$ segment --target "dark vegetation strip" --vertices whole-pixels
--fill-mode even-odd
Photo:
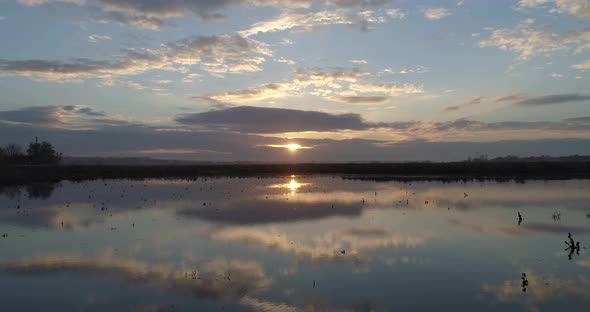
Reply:
[[[20,165],[0,166],[0,184],[23,184],[37,182],[79,181],[101,179],[108,179],[187,178],[210,177],[214,176],[225,177],[280,176],[295,174],[300,175],[322,174],[350,176],[363,176],[370,179],[421,180],[506,179],[559,179],[590,178],[590,162],[568,162],[564,161],[550,162],[469,162],[434,163],[370,163],[338,164],[231,164],[172,166],[109,166],[101,165],[79,166],[51,165]]]

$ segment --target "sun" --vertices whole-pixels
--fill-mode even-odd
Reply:
[[[298,150],[299,149],[301,149],[301,145],[297,144],[288,144],[284,146],[289,150],[289,151],[294,152]]]

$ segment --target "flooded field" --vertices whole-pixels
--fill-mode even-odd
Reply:
[[[288,177],[266,178],[126,181],[110,180],[78,183],[40,184],[21,187],[2,187],[0,193],[0,311],[254,311],[258,312],[295,311],[589,311],[590,303],[590,213],[590,180],[507,182],[381,182],[324,176],[308,177]]]

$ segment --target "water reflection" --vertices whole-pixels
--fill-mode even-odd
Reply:
[[[297,182],[294,175],[292,175],[290,181],[287,183],[282,183],[269,185],[268,187],[272,189],[286,189],[290,190],[290,194],[293,195],[302,187],[305,186],[310,186],[313,184],[309,182],[302,183],[298,182]]]
[[[468,182],[464,183],[373,181],[342,179],[335,177],[291,177],[280,178],[116,181],[101,181],[0,188],[0,289],[4,311],[70,310],[103,311],[415,311],[449,310],[458,311],[507,311],[564,309],[582,312],[590,303],[590,258],[586,252],[590,234],[590,223],[587,219],[590,181],[532,181],[525,183]]]

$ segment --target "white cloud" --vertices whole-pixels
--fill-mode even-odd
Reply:
[[[395,84],[370,84],[354,83],[349,86],[350,90],[361,93],[383,94],[395,97],[406,94],[417,94],[424,93],[423,87],[411,84],[405,84],[401,85]]]
[[[385,22],[388,18],[401,18],[401,13],[391,12],[387,11],[386,15],[369,10],[357,12],[352,10],[339,9],[330,11],[326,10],[317,12],[300,13],[286,12],[274,18],[268,20],[255,23],[248,29],[240,31],[239,34],[246,37],[262,33],[277,32],[289,30],[293,29],[307,32],[314,31],[322,27],[332,25],[345,25],[358,27],[361,31],[369,31],[371,24],[380,24]],[[286,43],[291,44],[291,40]]]
[[[391,8],[393,9],[388,9],[386,12],[386,14],[392,18],[397,19],[403,19],[405,18],[407,14],[396,8]]]
[[[368,61],[364,60],[351,60],[350,62],[353,64],[358,64],[356,65],[364,64],[368,64]]]
[[[182,82],[185,83],[191,83],[197,78],[201,76],[198,74],[192,73],[194,74],[189,74],[182,79]]]
[[[590,2],[587,0],[520,0],[518,4],[519,8],[532,8],[551,3],[554,7],[549,10],[549,12],[554,13],[565,13],[573,15],[580,19],[590,19]]]
[[[573,67],[577,69],[581,69],[583,70],[590,69],[590,59],[588,59],[583,62],[579,64],[574,65]]]
[[[238,105],[276,98],[283,98],[310,95],[321,97],[327,100],[350,104],[386,104],[390,97],[424,93],[424,87],[412,84],[379,83],[375,82],[376,75],[356,69],[349,71],[338,68],[330,70],[316,69],[301,69],[296,71],[292,80],[287,82],[262,84],[253,88],[197,98],[214,100],[218,102],[229,103]]]
[[[109,36],[105,35],[100,35],[94,34],[89,36],[88,37],[88,41],[92,43],[95,43],[101,40],[111,40],[113,39]]]
[[[519,24],[515,29],[497,29],[493,30],[488,40],[479,41],[480,48],[491,47],[495,47],[502,50],[513,52],[518,54],[517,61],[525,61],[536,55],[548,55],[554,52],[562,50],[566,50],[572,47],[583,46],[590,40],[590,30],[561,34],[549,33],[533,28],[535,21],[531,19],[527,19]]]
[[[297,63],[296,61],[288,59],[282,57],[274,60],[277,62],[282,63],[284,63],[290,65],[296,65]]]
[[[428,19],[433,20],[438,20],[449,16],[453,13],[448,9],[440,7],[441,8],[426,8],[422,10],[423,15]]]
[[[262,70],[261,64],[265,62],[265,57],[272,56],[272,52],[263,43],[236,35],[221,35],[223,36],[193,37],[163,45],[157,50],[146,49],[136,50],[125,50],[123,58],[113,61],[103,61],[80,58],[67,62],[48,60],[30,60],[14,61],[0,59],[0,73],[4,74],[22,76],[58,81],[76,81],[87,78],[97,78],[107,81],[114,76],[127,76],[136,75],[153,70],[162,70],[186,72],[188,66],[199,65],[201,69],[212,74],[255,72]]]

